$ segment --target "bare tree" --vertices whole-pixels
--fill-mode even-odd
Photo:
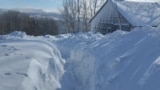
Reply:
[[[98,0],[93,0],[93,14],[95,15],[97,8]]]
[[[76,3],[75,0],[63,0],[63,8],[62,12],[61,12],[64,23],[66,28],[67,28],[67,32],[74,32],[75,26],[75,22],[77,15],[76,7]]]
[[[103,5],[106,0],[89,0],[89,4],[88,2],[89,9],[90,17],[93,17],[96,13],[99,8]]]
[[[82,18],[83,30],[84,32],[88,31],[88,25],[89,15],[88,11],[89,7],[88,8],[87,0],[82,0],[82,9],[81,14],[82,12]]]
[[[77,8],[77,30],[79,33],[80,29],[80,24],[81,26],[80,19],[80,15],[81,7],[80,0],[76,0],[77,4],[76,6],[77,6],[76,10]]]
[[[69,33],[78,32],[82,32],[86,31],[85,32],[89,30],[89,22],[88,22],[90,18],[94,16],[96,12],[99,8],[104,0],[101,1],[97,0],[65,0],[61,1],[63,2],[63,9],[61,13],[62,15],[63,20],[62,20],[68,33],[71,32]]]

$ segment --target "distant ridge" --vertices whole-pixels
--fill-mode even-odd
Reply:
[[[0,14],[2,14],[7,11],[10,10],[15,10],[20,12],[27,13],[32,16],[46,17],[52,18],[56,20],[59,20],[60,18],[60,14],[56,12],[44,11],[46,10],[40,9],[31,9],[33,8],[29,9],[6,9],[0,8]]]

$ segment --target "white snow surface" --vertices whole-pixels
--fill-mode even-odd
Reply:
[[[19,32],[15,32],[8,35],[0,36],[0,90],[56,90],[59,88],[61,88],[61,84],[59,83],[60,79],[64,72],[63,65],[65,63],[61,56],[60,52],[59,51],[54,44],[51,43],[43,40],[37,39],[35,37],[27,36],[23,33]]]
[[[121,1],[123,2],[119,2],[116,4],[118,8],[117,8],[126,19],[133,25],[138,26],[142,26],[149,25],[156,26],[160,25],[159,22],[160,24],[160,4],[157,2],[142,2],[126,1]]]
[[[36,37],[32,36],[28,36],[24,33],[20,32],[16,32],[6,35],[1,35],[0,38],[0,90],[159,90],[160,88],[160,37],[160,27],[154,28],[147,26],[140,28],[136,28],[130,32],[125,32],[119,30],[113,33],[104,36],[100,34],[85,33],[73,34],[67,34],[56,36],[48,36],[50,35]]]

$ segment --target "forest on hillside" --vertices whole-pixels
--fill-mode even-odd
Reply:
[[[57,35],[58,33],[58,28],[54,19],[50,18],[34,16],[33,17],[25,13],[23,13],[16,11],[10,10],[12,11],[8,11],[0,15],[0,34],[2,35],[10,33],[14,31],[20,31],[25,32],[29,35],[36,35],[34,36],[40,35],[44,35],[48,34],[53,35]]]

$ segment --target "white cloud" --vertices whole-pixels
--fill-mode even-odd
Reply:
[[[43,11],[47,12],[51,12],[60,13],[58,9],[43,9]]]

